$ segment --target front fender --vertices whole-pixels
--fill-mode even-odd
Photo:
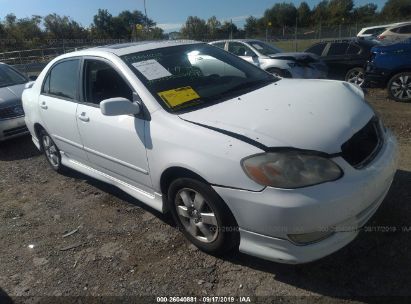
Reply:
[[[171,167],[180,167],[191,171],[200,176],[211,184],[254,191],[259,191],[264,188],[250,179],[243,170],[240,163],[243,158],[263,151],[240,140],[197,125],[192,124],[181,119],[178,116],[158,111],[153,115],[151,120],[146,129],[146,138],[148,143],[147,154],[153,186],[156,191],[161,192],[160,180],[163,172]]]

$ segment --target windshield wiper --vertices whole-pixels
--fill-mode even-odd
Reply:
[[[220,94],[221,96],[225,96],[231,93],[239,91],[243,91],[254,87],[266,85],[267,84],[279,80],[273,77],[271,78],[272,77],[264,79],[263,79],[242,83],[235,86],[231,88]]]

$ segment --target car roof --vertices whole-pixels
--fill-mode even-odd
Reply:
[[[59,57],[60,58],[70,57],[77,56],[83,56],[92,55],[96,53],[110,53],[119,56],[127,55],[128,54],[152,50],[169,47],[184,45],[197,44],[202,42],[191,40],[163,40],[159,41],[144,41],[127,43],[115,44],[101,46],[89,48],[65,54]]]
[[[402,22],[393,24],[387,28],[388,30],[391,29],[407,25],[410,25],[411,23],[411,21],[407,21],[409,22]]]
[[[255,39],[222,39],[224,40],[219,40],[210,42],[211,44],[215,43],[226,42],[243,42],[247,43],[254,42],[262,42],[261,40]]]

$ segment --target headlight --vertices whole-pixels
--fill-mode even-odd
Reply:
[[[297,65],[298,67],[297,63],[293,62],[288,62],[287,65],[292,68],[296,67]]]
[[[272,152],[256,155],[243,159],[242,164],[243,169],[250,178],[261,185],[289,189],[303,187],[322,183],[339,179],[343,174],[341,168],[331,160],[327,158],[299,151],[291,151]]]

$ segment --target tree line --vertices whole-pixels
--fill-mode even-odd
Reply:
[[[356,25],[360,26],[370,24],[378,24],[411,19],[411,0],[388,0],[379,12],[375,3],[370,3],[356,7],[353,0],[323,0],[311,9],[307,3],[303,2],[297,7],[292,3],[284,2],[275,4],[270,8],[266,10],[261,18],[251,16],[246,19],[244,29],[239,29],[234,23],[227,21],[221,23],[216,17],[212,17],[207,20],[194,16],[188,17],[181,30],[181,36],[193,39],[206,39],[255,37],[259,37],[274,33],[276,29],[281,29],[293,27],[308,28],[315,28],[319,26],[328,27],[343,25]]]
[[[179,32],[165,35],[162,29],[156,26],[156,22],[145,16],[140,10],[124,11],[115,16],[111,15],[107,10],[101,9],[94,15],[92,24],[86,27],[69,17],[56,14],[50,14],[44,17],[36,15],[30,17],[18,19],[14,14],[8,14],[0,23],[0,51],[36,48],[41,47],[53,47],[53,41],[65,41],[69,44],[78,41],[78,45],[87,40],[99,40],[103,43],[109,39],[122,40],[133,40],[175,38],[186,38],[202,40],[208,39],[229,38],[261,37],[267,35],[274,37],[278,31],[294,27],[303,28],[330,27],[340,25],[355,24],[359,25],[378,24],[411,19],[411,0],[388,0],[379,12],[376,4],[370,3],[356,7],[352,0],[322,0],[312,8],[304,1],[297,7],[292,3],[284,2],[275,4],[264,12],[263,16],[259,18],[251,16],[246,19],[244,28],[240,28],[230,21],[221,22],[214,16],[206,20],[200,18],[196,16],[189,16]]]
[[[25,18],[18,18],[13,14],[8,14],[0,23],[0,50],[3,51],[46,47],[61,46],[61,43],[65,41],[68,45],[82,44],[83,42],[92,40],[103,43],[107,40],[112,39],[121,40],[162,39],[164,35],[163,30],[155,25],[157,24],[151,19],[146,17],[142,12],[137,10],[131,11],[126,10],[113,17],[106,9],[99,9],[97,13],[93,18],[93,22],[89,27],[85,27],[68,16],[62,16],[54,13],[43,17],[36,15]]]

